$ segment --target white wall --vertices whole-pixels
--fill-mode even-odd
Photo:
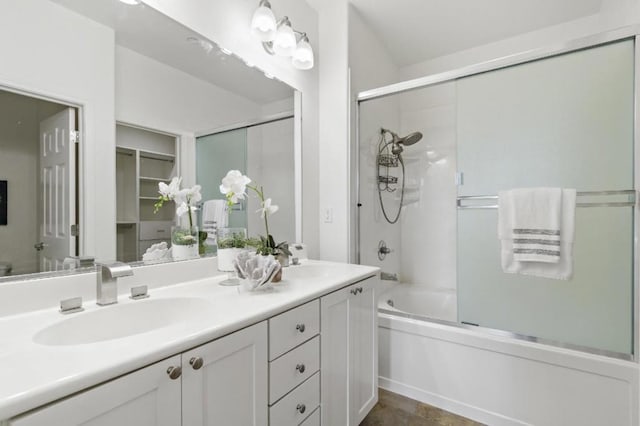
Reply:
[[[261,117],[267,117],[276,114],[287,112],[294,113],[294,98],[293,96],[290,98],[284,99],[277,101],[272,102],[261,106]]]
[[[0,16],[0,50],[2,54],[2,65],[0,69],[0,85],[8,86],[82,105],[84,113],[84,133],[81,143],[81,175],[80,200],[82,236],[80,243],[81,253],[99,258],[112,258],[116,248],[115,229],[115,180],[113,172],[115,168],[114,83],[114,34],[112,30],[77,15],[47,0],[3,1]]]
[[[260,43],[251,37],[249,27],[251,17],[258,4],[255,0],[186,0],[178,2],[170,0],[145,0],[146,3],[235,53],[240,57],[254,64],[261,69],[302,92],[303,196],[303,241],[309,246],[309,256],[316,259],[319,255],[319,214],[318,193],[326,185],[319,183],[318,98],[318,64],[314,69],[307,71],[295,70],[287,59],[267,55]],[[287,15],[295,28],[307,32],[316,54],[316,63],[319,63],[318,44],[318,15],[306,2],[298,0],[272,0],[271,4],[275,14],[279,17]]]
[[[256,103],[162,63],[121,46],[116,46],[115,65],[116,119],[117,121],[166,132],[180,136],[180,163],[179,172],[183,179],[184,186],[195,185],[195,132],[253,119],[261,115],[261,106]]]
[[[115,62],[116,120],[150,128],[181,134],[192,134],[196,132],[254,118],[260,116],[261,106],[256,103],[162,63],[122,46],[116,46]]]
[[[319,101],[320,147],[318,159],[320,170],[318,177],[320,188],[319,198],[321,214],[320,231],[320,258],[325,260],[340,261],[347,261],[349,256],[349,206],[350,200],[349,141],[348,52],[348,3],[342,0],[328,0],[323,2],[319,12],[319,24],[321,41],[319,55],[322,59],[319,71],[319,84],[320,92]]]

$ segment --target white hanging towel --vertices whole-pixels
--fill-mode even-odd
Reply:
[[[227,226],[228,215],[227,214],[227,205],[226,200],[217,199],[215,200],[209,200],[204,202],[202,209],[202,227],[204,232],[207,232],[207,236],[206,243],[208,246],[217,245],[216,234],[217,229],[222,228]]]
[[[571,278],[573,269],[573,246],[575,226],[575,210],[576,190],[556,188],[523,188],[506,191],[500,191],[498,198],[498,236],[501,242],[501,256],[503,272],[517,273],[548,278],[566,280]]]

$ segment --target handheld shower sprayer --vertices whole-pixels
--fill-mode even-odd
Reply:
[[[422,139],[423,135],[419,132],[414,132],[400,138],[395,132],[381,127],[380,136],[380,140],[378,146],[377,162],[378,172],[378,191],[380,203],[384,217],[388,222],[392,224],[396,223],[399,218],[404,198],[405,180],[405,172],[404,163],[401,154],[406,146],[413,145]],[[389,167],[398,167],[398,163],[401,167],[402,171],[402,183],[400,195],[400,204],[394,219],[388,218],[382,196],[382,191],[392,192],[396,189],[389,186],[391,184],[396,184],[399,178],[394,176],[389,176]],[[386,167],[386,176],[381,174],[381,166]],[[391,136],[391,140],[389,142],[386,137],[387,134]],[[390,149],[392,155],[388,155]],[[385,186],[381,187],[381,182]]]

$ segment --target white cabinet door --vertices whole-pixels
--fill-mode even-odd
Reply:
[[[378,398],[377,310],[375,278],[371,278],[330,294],[321,298],[321,338],[322,422],[326,425],[358,425],[375,404]]]
[[[219,425],[232,426],[263,426],[268,424],[268,372],[267,349],[267,323],[264,321],[182,354],[183,379],[182,384],[183,416],[183,426]]]
[[[334,426],[344,426],[349,424],[349,376],[350,344],[349,315],[352,287],[346,287],[321,298],[321,411],[322,424]]]
[[[122,377],[54,403],[10,421],[11,426],[50,426],[54,425],[113,426],[174,426],[181,424],[181,383],[179,375],[175,380],[170,378],[167,371],[170,367],[180,367],[180,356],[178,355]]]
[[[351,384],[350,388],[351,424],[358,425],[375,405],[378,399],[378,344],[377,340],[378,326],[377,303],[375,284],[375,277],[354,285],[358,293],[351,297],[350,321],[351,339]]]

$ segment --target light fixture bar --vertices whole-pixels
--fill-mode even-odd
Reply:
[[[277,21],[268,0],[260,0],[259,5],[253,15],[251,23],[251,28],[252,32],[262,43],[263,48],[268,54],[282,56],[291,58],[293,66],[299,69],[305,70],[313,68],[314,64],[314,56],[313,51],[306,33],[297,30],[293,28],[287,15]]]

